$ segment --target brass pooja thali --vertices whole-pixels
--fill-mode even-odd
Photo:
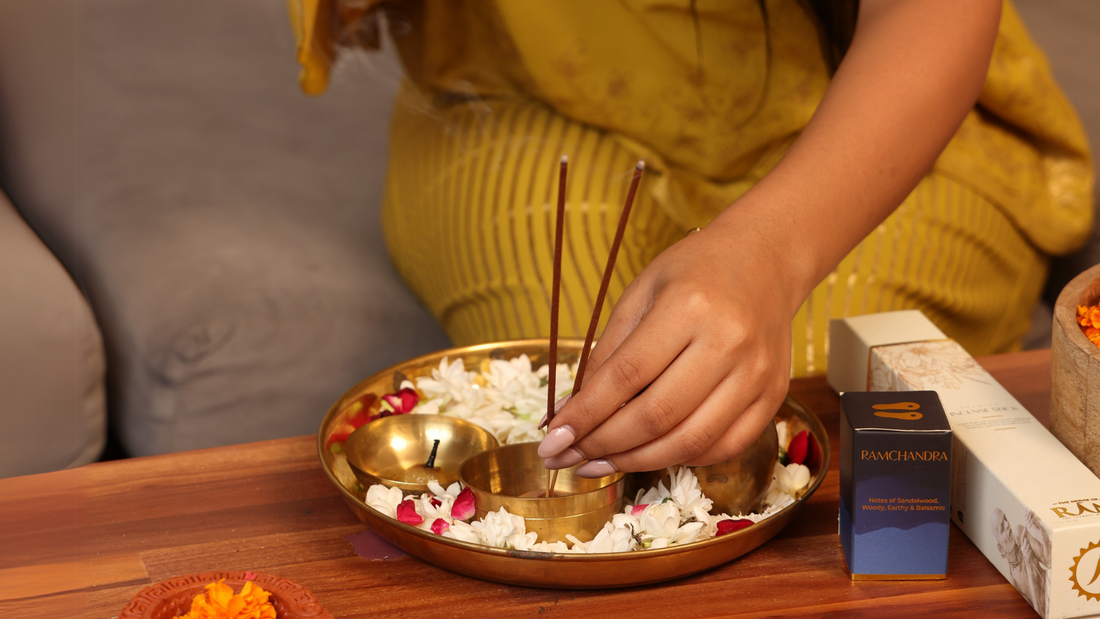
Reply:
[[[319,454],[325,473],[337,487],[354,513],[377,534],[410,554],[444,569],[473,577],[507,584],[551,588],[589,589],[627,587],[670,580],[702,572],[744,555],[772,538],[789,522],[822,482],[830,464],[829,440],[820,420],[788,396],[775,418],[788,421],[792,433],[807,429],[821,447],[821,462],[803,494],[787,507],[756,524],[734,532],[700,541],[663,548],[601,554],[568,554],[511,550],[458,541],[399,522],[380,513],[365,503],[363,493],[343,485],[334,471],[335,455],[325,446],[336,418],[347,406],[369,394],[379,397],[397,391],[402,381],[430,375],[444,357],[463,360],[467,368],[477,368],[484,359],[511,359],[526,353],[536,368],[548,362],[548,339],[532,339],[442,350],[397,364],[362,381],[343,395],[329,410],[320,427],[317,442]],[[558,362],[573,364],[578,359],[583,341],[559,340]]]

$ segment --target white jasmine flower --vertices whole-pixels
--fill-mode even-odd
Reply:
[[[487,544],[484,540],[473,526],[462,521],[452,520],[448,530],[441,535],[445,537],[461,541],[478,544]]]
[[[371,507],[383,514],[392,518],[396,518],[396,508],[403,498],[403,492],[398,488],[388,488],[384,485],[380,484],[376,484],[367,489],[365,502]]]
[[[811,477],[809,470],[805,465],[792,463],[786,466],[776,463],[773,472],[773,479],[764,502],[769,505],[775,505],[787,498],[792,500],[798,497],[808,485]]]
[[[485,517],[471,525],[478,533],[486,545],[503,548],[508,547],[509,538],[517,533],[521,536],[526,534],[525,522],[522,517],[510,514],[503,506],[498,512],[489,512]]]
[[[709,512],[713,505],[713,501],[704,496],[698,480],[692,471],[687,467],[682,467],[669,468],[671,482],[670,495],[674,503],[679,507],[682,521],[687,522],[692,521],[707,522]]]
[[[460,482],[454,482],[444,489],[435,479],[429,481],[427,485],[432,495],[441,500],[448,499],[453,503],[461,491],[462,487]]]
[[[565,542],[545,542],[539,542],[531,546],[530,550],[539,552],[558,553],[567,553],[571,552],[568,546]]]
[[[778,439],[778,444],[780,451],[785,451],[790,441],[788,422],[786,421],[780,421],[775,423]]]
[[[522,551],[527,551],[533,548],[537,539],[537,533],[532,531],[524,533],[516,532],[509,536],[505,542],[505,547]]]
[[[649,506],[640,518],[643,530],[643,539],[666,538],[671,538],[680,526],[680,511],[673,501]]]
[[[632,550],[637,547],[637,542],[629,528],[616,527],[611,523],[607,523],[591,542],[586,545],[586,552],[590,554],[618,552],[624,552]]]

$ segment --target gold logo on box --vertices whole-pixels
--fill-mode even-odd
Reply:
[[[875,410],[874,415],[879,417],[896,419],[908,421],[914,421],[922,418],[923,414],[918,411],[920,407],[918,403],[912,402],[898,402],[896,403],[883,403],[871,405]],[[897,412],[899,411],[908,411],[906,412]]]
[[[1090,543],[1087,548],[1081,548],[1081,553],[1075,558],[1071,571],[1070,580],[1074,589],[1078,591],[1078,595],[1094,601],[1100,601],[1100,543]]]

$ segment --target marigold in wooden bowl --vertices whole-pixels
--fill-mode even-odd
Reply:
[[[145,588],[129,602],[117,619],[333,619],[332,615],[324,609],[312,592],[293,582],[274,575],[248,571],[244,572],[212,572],[183,576],[160,582]]]

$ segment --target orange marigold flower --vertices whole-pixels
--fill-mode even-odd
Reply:
[[[1100,347],[1100,304],[1088,306],[1080,305],[1077,306],[1077,315],[1076,319],[1082,330],[1088,339],[1095,345]]]
[[[246,582],[239,593],[234,593],[232,588],[224,583],[224,579],[205,586],[204,591],[194,597],[190,611],[178,619],[276,619],[275,609],[269,601],[270,594],[250,581]]]

